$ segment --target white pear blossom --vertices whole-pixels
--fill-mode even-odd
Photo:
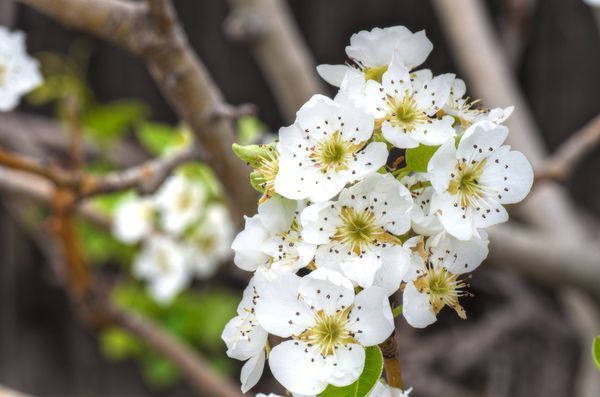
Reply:
[[[390,386],[386,384],[381,381],[379,381],[371,391],[367,397],[408,397],[412,389],[409,389],[404,391],[400,389]]]
[[[420,235],[429,236],[435,235],[443,231],[444,229],[436,215],[430,213],[430,206],[431,198],[435,190],[431,187],[426,175],[422,173],[415,173],[408,176],[403,177],[400,181],[403,185],[407,187],[411,193],[415,205],[411,209],[410,214],[413,231]]]
[[[188,178],[180,174],[176,174],[169,177],[161,187],[155,197],[157,207],[160,211],[162,225],[165,230],[170,233],[177,234],[181,233],[194,222],[198,220],[202,214],[205,199],[207,194],[203,185]]]
[[[404,26],[396,26],[385,28],[375,28],[370,31],[362,31],[352,35],[350,39],[350,45],[346,47],[346,54],[353,60],[354,66],[342,65],[318,65],[317,70],[321,77],[334,86],[340,87],[344,78],[347,74],[356,75],[363,81],[372,80],[380,81],[392,59],[395,50],[398,54],[398,59],[409,69],[413,69],[424,62],[433,48],[432,44],[427,38],[424,31],[413,33]]]
[[[315,204],[305,209],[301,217],[303,227],[302,236],[307,242],[319,245],[316,252],[315,260],[317,267],[324,267],[339,271],[360,287],[379,285],[390,295],[397,290],[407,269],[409,260],[409,252],[403,247],[399,236],[407,232],[411,226],[409,214],[413,204],[410,192],[390,174],[373,174],[355,185],[342,191],[338,200]]]
[[[523,200],[530,190],[533,182],[533,173],[531,165],[522,153],[510,150],[510,146],[502,145],[508,135],[508,128],[486,121],[481,121],[468,128],[456,148],[454,140],[450,140],[441,146],[429,161],[428,170],[435,193],[431,199],[431,211],[437,215],[445,229],[458,239],[467,240],[474,234],[476,229],[483,228],[506,221],[509,217],[502,204],[512,204]]]
[[[286,198],[298,200],[308,199],[314,202],[321,202],[331,199],[347,184],[375,172],[386,163],[388,153],[386,145],[380,141],[367,144],[373,133],[373,117],[362,110],[357,109],[348,104],[341,104],[321,95],[314,95],[298,112],[294,125],[280,129],[280,140],[278,144],[279,160],[279,169],[275,181],[275,191]]]
[[[256,306],[256,315],[262,327],[268,332],[283,338],[292,338],[274,347],[269,354],[270,369],[276,379],[291,392],[309,395],[319,394],[330,384],[337,386],[346,386],[356,381],[362,372],[365,364],[365,354],[364,347],[376,345],[382,342],[390,335],[394,328],[393,319],[387,296],[383,290],[377,287],[370,287],[355,295],[352,284],[339,273],[326,269],[318,269],[303,278],[291,274],[284,274],[266,284],[261,290],[261,297]]]
[[[25,34],[19,31],[11,32],[6,27],[0,26],[0,111],[9,111],[15,108],[18,104],[22,96],[37,87],[42,83],[42,78],[39,71],[38,62],[27,54],[25,46]]]
[[[386,140],[398,148],[414,148],[420,144],[431,145],[439,145],[456,135],[453,126],[454,118],[450,116],[438,116],[437,114],[447,102],[449,97],[454,75],[446,74],[433,77],[430,70],[421,70],[411,73],[395,55],[389,68],[383,76],[381,83],[371,80],[367,81],[363,96],[350,93],[346,94],[356,103],[365,108],[376,117],[376,126],[381,128],[381,132]],[[348,87],[349,92],[356,88]]]
[[[189,244],[187,252],[191,268],[197,276],[207,278],[214,274],[219,265],[230,256],[230,248],[233,237],[234,226],[232,224],[229,212],[225,206],[221,204],[212,204],[207,207],[204,215],[198,225],[187,240]]]
[[[255,276],[250,282],[244,292],[242,300],[239,305],[237,311],[238,315],[228,322],[222,334],[222,338],[228,347],[227,355],[232,358],[246,362],[242,368],[241,375],[242,390],[244,393],[253,387],[258,381],[262,375],[265,361],[265,348],[267,341],[268,334],[260,325],[257,320],[255,314],[255,308],[260,296],[258,289],[258,282]]]
[[[468,98],[464,97],[466,93],[466,86],[463,80],[456,78],[453,83],[447,104],[443,108],[444,112],[459,119],[461,127],[465,128],[479,121],[489,121],[498,124],[500,124],[510,117],[515,107],[511,106],[504,108],[480,109],[476,107],[478,101],[472,101]]]
[[[305,242],[301,237],[301,228],[298,216],[305,203],[301,201],[294,201],[278,197],[274,197],[258,206],[258,214],[250,218],[246,217],[246,225],[244,230],[238,234],[232,244],[232,248],[235,252],[234,263],[243,270],[259,272],[269,279],[283,272],[295,272],[306,266],[313,260],[316,247],[312,244]]]
[[[182,289],[186,286],[190,279],[190,274],[186,259],[185,250],[181,246],[171,239],[167,237],[159,235],[154,235],[149,238],[141,251],[134,260],[133,267],[133,273],[136,277],[146,280],[149,284],[149,291],[152,297],[158,302],[162,304],[169,304]]]
[[[153,231],[156,213],[154,203],[151,199],[135,197],[136,198],[127,198],[118,204],[114,214],[112,230],[113,235],[120,241],[124,243],[131,244],[136,243],[150,235]]]
[[[466,318],[466,314],[459,302],[459,298],[467,294],[464,290],[468,284],[458,278],[463,274],[475,270],[488,255],[488,241],[487,236],[483,231],[480,238],[475,236],[470,240],[466,241],[459,240],[446,233],[429,238],[424,245],[422,236],[411,238],[404,244],[413,250],[411,266],[405,278],[407,282],[403,295],[403,315],[410,325],[417,328],[423,328],[435,322],[437,314],[446,306],[453,308],[462,319]]]

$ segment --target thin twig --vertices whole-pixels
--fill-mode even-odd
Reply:
[[[570,136],[542,165],[536,172],[536,182],[552,180],[564,181],[570,177],[580,162],[600,145],[600,115],[598,115],[582,128]]]
[[[154,79],[167,99],[183,120],[189,125],[207,156],[206,160],[223,183],[227,192],[226,198],[230,201],[230,208],[241,223],[241,214],[249,214],[255,212],[256,194],[247,182],[246,177],[248,171],[243,163],[233,155],[231,148],[234,138],[233,128],[229,120],[221,119],[215,120],[210,116],[213,109],[218,109],[224,101],[221,92],[212,80],[207,70],[190,47],[183,29],[177,20],[167,27],[161,26],[149,12],[147,4],[110,0],[22,0],[21,1],[71,27],[92,33],[117,45],[144,59]],[[154,12],[165,6],[175,19],[171,1],[165,0],[155,4]]]

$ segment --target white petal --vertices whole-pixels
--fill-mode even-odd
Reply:
[[[388,152],[386,144],[382,142],[372,142],[356,154],[356,160],[351,165],[350,171],[351,171],[349,182],[361,179],[367,175],[374,173],[386,164],[388,156]]]
[[[431,201],[431,213],[437,215],[445,230],[455,237],[461,240],[469,240],[473,234],[474,227],[471,216],[472,209],[469,207],[465,208],[461,207],[457,197],[446,192],[441,194],[433,194]]]
[[[323,95],[318,94],[312,96],[299,110],[297,113],[296,123],[302,131],[313,137],[323,137],[325,132],[332,133],[340,128],[340,121],[338,117],[341,116],[341,107],[331,99]]]
[[[345,65],[333,65],[323,64],[316,67],[318,74],[328,83],[336,87],[340,87],[346,73],[351,68]]]
[[[290,340],[281,343],[272,349],[269,356],[269,365],[275,379],[291,392],[308,395],[315,395],[323,391],[327,386],[326,382],[319,379],[317,371],[318,366],[310,362],[313,357],[312,351],[306,352],[306,343]]]
[[[473,160],[478,161],[490,156],[493,152],[499,148],[506,139],[508,132],[508,128],[504,126],[500,126],[487,121],[481,121],[469,127],[462,137],[457,149],[457,158],[463,158],[470,162]]]
[[[348,329],[355,333],[355,338],[362,346],[372,346],[383,342],[390,336],[394,329],[394,321],[387,295],[384,290],[378,287],[369,287],[360,292],[355,298],[353,307],[349,317]]]
[[[401,246],[388,246],[382,250],[382,266],[377,272],[373,281],[373,285],[380,287],[385,291],[388,296],[397,291],[409,268],[411,255],[409,250]]]
[[[503,146],[492,156],[488,158],[485,168],[479,180],[481,184],[495,189],[498,193],[496,197],[499,203],[506,204],[516,203],[524,199],[531,189],[533,181],[533,171],[531,165],[525,156],[521,153],[517,151],[510,151],[509,146]]]
[[[337,365],[333,366],[333,370],[327,380],[328,383],[339,387],[347,386],[355,382],[360,376],[364,369],[365,361],[365,350],[361,345],[355,344],[350,344],[350,345],[338,348],[335,353],[335,362]]]
[[[400,40],[396,46],[396,50],[400,57],[408,68],[412,69],[422,64],[426,59],[432,50],[433,49],[433,45],[429,39],[427,38],[424,30],[422,30],[406,37]]]
[[[413,148],[417,147],[419,143],[413,138],[412,134],[406,131],[402,128],[398,126],[393,126],[386,120],[382,125],[382,132],[385,139],[396,147],[399,148]]]
[[[377,273],[380,269],[382,265],[382,259],[378,252],[368,251],[358,256],[352,255],[344,259],[340,264],[340,267],[343,274],[358,285],[362,287],[368,287],[373,285]]]
[[[340,273],[324,268],[316,270],[300,281],[298,292],[306,304],[310,306],[313,311],[323,310],[327,315],[333,315],[340,309],[342,310],[351,305],[354,299],[354,292],[352,284],[344,277]]]
[[[284,338],[301,333],[305,329],[313,323],[313,315],[305,303],[298,300],[298,291],[301,278],[291,273],[281,275],[263,286],[260,292],[260,298],[256,305],[256,316],[260,324],[267,332]]]
[[[344,103],[343,100],[341,104],[340,102],[341,120],[343,124],[340,131],[345,140],[352,140],[356,143],[367,141],[372,135],[374,127],[374,117],[369,113],[349,103]]]
[[[246,362],[242,368],[240,376],[241,385],[241,389],[243,393],[245,393],[257,384],[261,377],[263,372],[265,361],[265,353],[263,349],[259,353]]]
[[[456,150],[454,140],[450,139],[439,148],[430,159],[428,165],[428,171],[431,183],[437,193],[442,193],[446,191],[452,178],[451,174],[454,172],[457,163],[456,156]]]
[[[477,228],[484,228],[508,221],[509,216],[505,208],[494,199],[489,198],[485,201],[481,199],[479,205],[474,211],[471,211],[473,225]]]
[[[453,274],[461,274],[473,271],[480,265],[487,256],[489,251],[487,238],[482,238],[478,236],[473,236],[469,241],[462,241],[457,239],[446,233],[441,234],[427,240],[427,250],[431,252],[430,261],[440,264]]]
[[[428,123],[416,129],[410,133],[411,138],[424,145],[435,146],[443,144],[456,135],[454,128],[453,129],[454,118],[450,116],[445,116],[440,119],[432,119],[430,124]]]
[[[301,214],[301,223],[303,228],[302,233],[302,238],[306,241],[313,244],[325,244],[330,241],[330,237],[334,235],[337,228],[341,223],[338,212],[333,202],[325,202],[314,204],[304,209]]]
[[[415,328],[424,328],[436,321],[436,317],[431,308],[428,296],[424,293],[418,292],[413,282],[409,282],[406,286],[403,295],[403,314],[408,323]]]
[[[274,197],[258,206],[258,213],[261,221],[267,230],[273,234],[277,234],[289,230],[291,224],[294,217],[297,206],[297,202],[279,197]]]
[[[262,246],[269,237],[270,234],[264,227],[258,215],[250,218],[246,217],[246,222],[245,229],[238,234],[233,241],[231,248],[235,251],[234,262],[239,268],[248,271],[254,271],[260,265],[266,262],[269,257],[262,252]]]

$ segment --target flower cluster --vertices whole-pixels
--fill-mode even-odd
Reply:
[[[266,356],[273,376],[291,393],[316,396],[330,386],[343,387],[357,381],[365,367],[365,348],[383,343],[394,331],[394,321],[388,297],[402,291],[402,313],[409,324],[420,329],[431,324],[446,305],[463,318],[467,316],[459,300],[468,294],[464,275],[476,269],[489,254],[486,228],[509,219],[504,205],[522,201],[532,187],[532,168],[525,157],[504,144],[509,130],[502,124],[513,108],[480,109],[466,95],[465,83],[451,74],[435,75],[428,69],[418,69],[433,48],[423,32],[413,33],[401,26],[360,32],[352,36],[346,52],[350,60],[346,65],[320,65],[317,70],[324,79],[340,89],[334,99],[315,94],[298,112],[294,124],[280,129],[278,142],[263,146],[234,146],[235,153],[255,169],[250,176],[253,186],[263,193],[256,216],[246,218],[246,227],[233,241],[236,266],[254,273],[236,317],[229,322],[223,334],[230,357],[247,361],[242,371],[242,388],[245,392],[260,379]],[[370,393],[374,396],[402,396],[403,392],[380,383]],[[267,342],[269,333],[284,340],[271,348]]]
[[[207,278],[214,274],[220,264],[229,257],[229,249],[233,236],[233,228],[228,211],[224,205],[210,198],[206,188],[200,181],[180,173],[169,177],[155,195],[142,197],[128,196],[121,201],[116,209],[113,226],[113,235],[119,240],[127,244],[141,243],[141,249],[134,260],[133,271],[135,276],[149,282],[149,292],[156,301],[167,304],[189,283],[192,277]]]
[[[0,111],[9,111],[15,108],[19,103],[21,96],[34,89],[42,83],[42,78],[38,68],[38,63],[27,54],[25,47],[25,34],[19,31],[12,32],[0,25]]]

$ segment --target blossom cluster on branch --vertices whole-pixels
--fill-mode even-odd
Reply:
[[[333,99],[317,94],[301,107],[293,124],[279,130],[279,140],[267,145],[234,146],[235,153],[252,167],[251,184],[263,194],[256,215],[246,218],[246,225],[232,243],[237,267],[254,273],[238,309],[238,315],[229,322],[222,334],[230,357],[245,361],[241,376],[243,392],[254,386],[261,376],[266,359],[275,378],[288,390],[297,395],[337,395],[331,391],[364,381],[369,353],[394,333],[394,315],[388,297],[402,291],[401,311],[409,324],[420,329],[432,324],[443,307],[450,306],[461,318],[467,318],[459,300],[468,294],[464,275],[476,269],[488,255],[487,227],[509,220],[505,205],[522,201],[531,189],[534,172],[525,156],[504,144],[509,130],[501,124],[511,115],[512,108],[481,109],[467,97],[465,83],[451,74],[434,75],[429,69],[418,69],[434,47],[422,31],[414,34],[402,26],[360,32],[352,36],[346,50],[349,60],[345,65],[319,65],[318,74],[340,90]],[[373,381],[363,396],[403,395],[396,385]],[[268,335],[277,336],[281,342],[271,348]]]
[[[159,303],[169,304],[181,290],[187,287],[193,277],[205,279],[213,275],[221,263],[229,257],[229,248],[233,235],[233,227],[228,209],[212,195],[201,178],[195,178],[183,172],[177,172],[169,177],[155,194],[147,196],[128,195],[123,198],[116,209],[113,226],[113,235],[122,242],[128,244],[140,244],[141,249],[133,261],[133,275],[148,282],[150,295]]]

